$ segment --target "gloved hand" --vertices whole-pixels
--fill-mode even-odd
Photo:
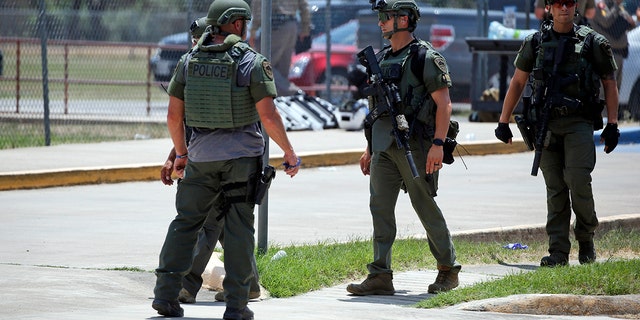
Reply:
[[[604,142],[605,146],[605,151],[607,154],[613,151],[617,145],[620,135],[617,123],[608,123],[604,129],[601,134],[600,142]]]
[[[509,143],[513,135],[509,127],[509,123],[498,123],[498,127],[495,130],[495,135],[497,138],[505,143]]]

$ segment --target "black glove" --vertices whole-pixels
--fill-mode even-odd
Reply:
[[[495,130],[495,135],[497,138],[505,143],[508,143],[509,141],[513,136],[508,123],[498,123],[498,127]]]
[[[617,145],[620,135],[618,127],[616,123],[608,123],[604,129],[601,134],[601,141],[604,140],[605,146],[605,151],[607,154],[613,151]]]

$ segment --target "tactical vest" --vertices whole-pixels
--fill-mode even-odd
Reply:
[[[240,127],[259,121],[259,116],[249,90],[249,81],[250,74],[240,72],[238,67],[241,60],[246,60],[248,56],[252,63],[256,53],[245,43],[240,41],[234,44],[228,50],[222,51],[206,50],[196,47],[185,63],[186,82],[185,91],[185,119],[188,126],[211,129]]]
[[[435,104],[426,89],[422,76],[425,56],[431,50],[435,50],[430,43],[419,39],[418,42],[411,44],[409,48],[409,53],[401,57],[392,57],[390,54],[390,46],[378,53],[378,58],[384,55],[385,59],[380,64],[383,77],[386,81],[395,83],[399,88],[402,99],[402,103],[398,112],[405,115],[409,120],[416,120],[431,128],[435,128]]]
[[[592,50],[594,31],[587,26],[574,26],[574,32],[576,36],[574,40],[575,44],[573,50],[565,49],[563,59],[557,71],[557,77],[558,91],[565,96],[579,100],[582,106],[599,103],[600,77],[596,74],[592,64],[587,60]],[[553,55],[559,43],[558,37],[551,31],[536,33],[532,40],[532,46],[536,52],[536,60],[533,73],[533,88],[532,105],[543,105],[548,81],[553,71],[554,64]]]

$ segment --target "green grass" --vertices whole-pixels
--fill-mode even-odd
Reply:
[[[591,265],[551,269],[543,268],[524,274],[514,274],[500,280],[487,282],[441,294],[420,304],[419,307],[437,307],[477,299],[527,293],[554,293],[587,294],[591,295],[640,293],[640,284],[637,280],[640,266],[640,231],[634,230],[614,230],[600,235],[596,240],[598,256],[610,261]],[[372,260],[372,246],[370,241],[355,240],[348,243],[333,244],[323,243],[301,246],[271,246],[265,255],[257,255],[257,262],[261,284],[275,297],[289,297],[315,290],[352,281],[363,279],[367,275],[366,264]],[[547,239],[527,241],[528,250],[509,250],[501,247],[507,242],[479,242],[454,240],[459,262],[463,265],[492,264],[504,263],[511,264],[527,264],[537,266],[541,257],[546,255]],[[395,241],[393,255],[393,265],[394,272],[423,269],[435,269],[436,263],[429,251],[425,239],[404,239]],[[271,262],[271,257],[279,250],[287,251],[287,256]],[[577,243],[573,244],[571,259],[577,259]]]
[[[52,122],[50,126],[50,133],[51,145],[56,145],[72,143],[90,143],[110,141],[115,141],[134,140],[136,136],[151,139],[168,138],[169,136],[165,123],[151,123],[147,122],[127,123],[88,122],[86,121],[78,123],[67,123],[63,124]],[[30,122],[8,122],[0,122],[0,149],[6,149],[28,147],[36,147],[45,145],[44,136],[44,127],[42,123]]]
[[[518,294],[562,294],[585,295],[617,295],[636,294],[640,293],[640,284],[638,280],[640,265],[640,259],[610,261],[586,265],[552,268],[539,268],[531,272],[524,272],[508,275],[498,280],[485,282],[439,294],[435,297],[419,302],[416,307],[425,308],[444,307],[474,300],[502,297]]]

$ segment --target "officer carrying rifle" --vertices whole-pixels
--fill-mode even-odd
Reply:
[[[428,292],[435,293],[450,290],[458,286],[458,273],[461,267],[457,262],[455,250],[443,214],[434,199],[436,194],[438,174],[444,159],[444,145],[450,125],[451,104],[449,93],[451,82],[446,61],[429,43],[415,38],[413,34],[420,16],[419,10],[414,0],[371,0],[372,9],[378,12],[378,24],[384,37],[391,43],[375,56],[370,46],[358,55],[367,68],[370,77],[369,102],[371,116],[366,120],[365,129],[368,145],[360,160],[360,166],[363,174],[370,175],[370,208],[374,227],[373,244],[375,249],[373,261],[367,265],[369,276],[361,283],[348,285],[347,292],[356,295],[393,295],[395,291],[392,280],[391,251],[396,234],[395,215],[394,211],[400,190],[404,186],[410,197],[414,208],[429,237],[425,244],[435,257],[439,273],[434,283],[428,286]]]
[[[547,191],[547,218],[546,231],[549,237],[549,255],[542,258],[540,265],[550,267],[567,265],[570,251],[569,228],[572,207],[576,215],[574,233],[579,246],[578,258],[581,264],[594,262],[596,258],[593,236],[598,225],[591,186],[591,173],[595,166],[596,155],[592,132],[603,128],[602,110],[605,105],[608,118],[600,140],[605,143],[604,152],[611,153],[618,143],[619,132],[617,127],[618,93],[614,73],[617,68],[607,39],[586,26],[578,26],[573,23],[576,4],[575,0],[546,0],[547,9],[553,20],[544,23],[539,31],[527,37],[519,50],[514,63],[516,69],[506,94],[499,122],[495,134],[498,139],[511,144],[513,136],[508,123],[530,77],[533,88],[532,96],[523,98],[525,107],[523,118],[515,117],[523,136],[535,153],[532,175],[537,175],[538,165],[543,173]],[[604,92],[604,102],[599,99],[600,84]]]

